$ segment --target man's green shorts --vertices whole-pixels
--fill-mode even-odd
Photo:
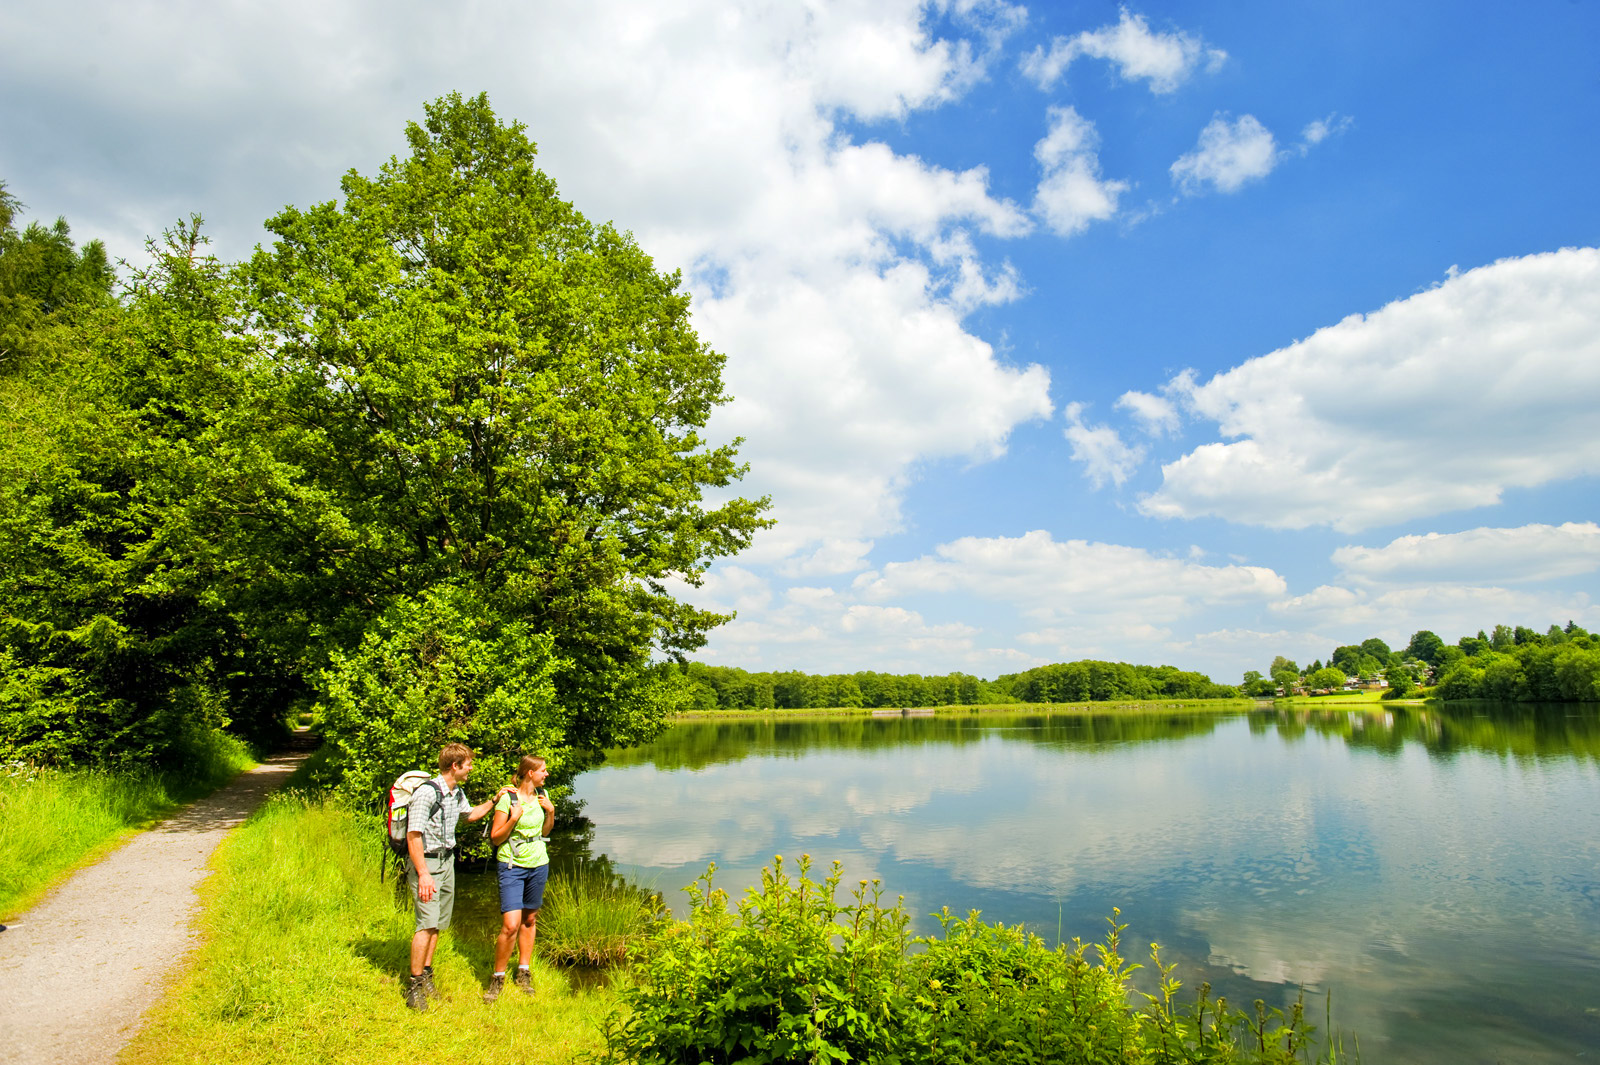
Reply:
[[[408,863],[408,882],[415,905],[417,931],[428,930],[444,930],[450,926],[452,916],[455,890],[455,866],[453,853],[446,853],[442,857],[424,859],[437,891],[430,901],[424,902],[420,899],[417,870]]]

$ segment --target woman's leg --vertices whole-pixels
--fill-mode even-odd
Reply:
[[[538,910],[527,910],[520,914],[521,924],[518,934],[518,946],[519,962],[522,967],[530,967],[533,956],[533,950],[537,932]]]
[[[527,871],[503,862],[497,862],[497,871],[502,917],[502,925],[496,938],[494,973],[503,973],[511,954],[513,943],[518,940],[522,923]]]
[[[502,926],[496,938],[494,972],[503,974],[509,960],[514,942],[519,942],[522,937],[521,930],[524,924],[524,914],[520,909],[502,912]],[[523,957],[527,957],[526,947],[523,952]]]

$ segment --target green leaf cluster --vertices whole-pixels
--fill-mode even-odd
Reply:
[[[1178,1002],[1172,967],[1161,968],[1160,995],[1136,995],[1128,982],[1135,968],[1120,957],[1121,926],[1113,918],[1105,943],[1050,946],[1021,927],[985,923],[975,911],[963,919],[943,911],[941,935],[912,938],[901,899],[886,907],[878,881],[860,881],[847,902],[836,901],[843,872],[838,862],[821,881],[813,879],[808,855],[791,877],[779,855],[731,911],[726,893],[713,887],[714,865],[688,890],[692,908],[687,920],[670,924],[634,954],[633,985],[622,992],[624,1006],[605,1023],[606,1048],[595,1060],[607,1063],[702,1063],[712,1065],[833,1062],[914,1063],[1106,1063],[1291,1062],[1309,1059],[1312,1030],[1297,1004],[1288,1018],[1258,1002],[1254,1018],[1233,1009],[1203,988],[1194,1008]]]

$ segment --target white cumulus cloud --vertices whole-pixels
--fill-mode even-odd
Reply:
[[[1118,23],[1070,36],[1056,36],[1047,50],[1041,46],[1023,58],[1022,72],[1041,88],[1048,89],[1063,77],[1072,63],[1080,57],[1098,58],[1112,63],[1125,81],[1145,80],[1153,93],[1171,93],[1202,65],[1213,72],[1227,60],[1226,52],[1208,46],[1199,38],[1182,31],[1164,33],[1152,32],[1145,18],[1123,7]]]
[[[1140,501],[1141,512],[1158,517],[1224,516],[1232,520],[1282,528],[1328,525],[1347,532],[1498,502],[1505,490],[1600,473],[1600,436],[1593,429],[1600,403],[1600,248],[1573,248],[1498,262],[1453,276],[1428,291],[1320,330],[1311,337],[1217,375],[1187,393],[1192,412],[1216,422],[1225,441],[1208,442],[1162,467],[1163,485]]]
[[[1600,623],[1600,612],[1585,593],[1515,590],[1496,586],[1453,583],[1417,586],[1378,592],[1324,585],[1309,593],[1270,604],[1272,612],[1322,631],[1344,634],[1339,642],[1376,635],[1395,647],[1404,647],[1412,634],[1421,629],[1432,630],[1447,640],[1501,623],[1527,626],[1541,632],[1553,624],[1563,624],[1570,619],[1588,628]]]
[[[1042,176],[1035,195],[1034,210],[1055,233],[1066,237],[1081,231],[1093,221],[1109,219],[1116,213],[1119,196],[1130,186],[1125,182],[1101,179],[1097,154],[1098,136],[1093,125],[1070,107],[1051,107],[1048,112],[1049,132],[1036,144],[1034,154],[1041,166]]]
[[[1108,425],[1088,425],[1083,420],[1084,404],[1075,402],[1068,404],[1064,411],[1067,422],[1064,435],[1071,445],[1073,459],[1083,464],[1084,474],[1098,489],[1108,481],[1122,485],[1143,461],[1145,453],[1142,447],[1125,443],[1117,430]]]
[[[1345,546],[1333,551],[1332,560],[1351,579],[1368,582],[1424,584],[1445,581],[1497,584],[1548,581],[1600,571],[1600,526],[1593,522],[1570,522],[1560,525],[1532,524],[1514,528],[1479,528],[1452,534],[1431,533],[1399,537],[1383,547]]]
[[[1137,391],[1128,391],[1117,400],[1117,408],[1127,410],[1147,435],[1157,437],[1165,436],[1177,431],[1181,423],[1181,415],[1178,407],[1169,397]]]
[[[1036,530],[1017,537],[966,537],[938,546],[933,553],[907,562],[893,563],[856,577],[855,588],[866,599],[894,599],[915,594],[961,592],[1007,603],[1044,622],[1077,617],[1122,617],[1129,624],[1158,625],[1217,602],[1265,602],[1285,595],[1285,581],[1269,568],[1237,565],[1215,566],[1155,554],[1141,548],[1077,540],[1057,541],[1046,531]]]
[[[1197,194],[1210,188],[1226,193],[1234,192],[1250,181],[1263,178],[1273,170],[1280,158],[1273,134],[1253,116],[1246,114],[1234,121],[1219,113],[1201,130],[1195,150],[1180,157],[1170,168],[1174,182],[1187,194]]]

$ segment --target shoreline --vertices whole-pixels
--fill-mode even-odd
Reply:
[[[1217,713],[1263,709],[1305,709],[1324,708],[1354,709],[1417,708],[1435,704],[1437,700],[1422,698],[1387,700],[1333,696],[1319,697],[1296,696],[1263,700],[1245,698],[1208,700],[1155,700],[1055,703],[1027,703],[901,707],[766,708],[697,710],[670,715],[668,722],[729,719],[774,718],[859,717],[895,718],[970,715],[1037,714],[1068,714],[1078,716],[1129,716],[1177,711],[1196,713]]]

